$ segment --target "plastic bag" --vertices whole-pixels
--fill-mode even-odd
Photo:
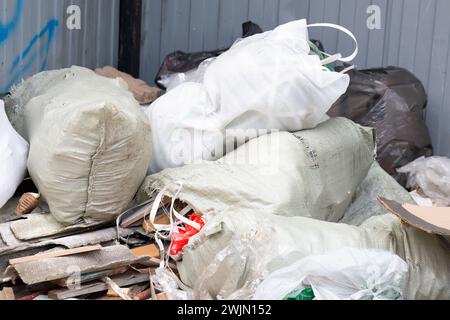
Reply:
[[[192,77],[187,74],[194,70],[205,60],[218,56],[229,49],[225,49],[220,49],[212,51],[208,51],[192,53],[187,53],[180,51],[174,52],[166,56],[160,68],[156,77],[155,82],[160,88],[169,90],[182,82]],[[242,24],[242,39],[262,32],[262,29],[256,24],[250,21],[249,21]]]
[[[401,258],[388,252],[380,250],[346,248],[323,255],[306,257],[293,264],[272,273],[259,285],[254,296],[255,300],[280,300],[295,292],[302,292],[306,289],[311,288],[316,300],[396,300],[401,299],[408,266]]]
[[[184,226],[186,227],[181,228],[177,228],[177,231],[172,233],[171,239],[171,243],[169,253],[172,256],[176,256],[180,254],[185,246],[188,244],[190,238],[202,230],[200,229],[197,229],[189,225]],[[202,215],[197,213],[193,213],[195,214],[190,215],[189,220],[194,222],[200,225],[200,228],[204,227],[204,222],[202,219]]]
[[[251,300],[261,281],[269,274],[268,265],[275,259],[282,259],[280,250],[278,250],[272,240],[271,235],[274,231],[268,226],[261,227],[250,230],[237,239],[232,240],[227,246],[218,252],[199,277],[195,284],[192,292],[195,299],[204,300],[209,300],[213,299],[222,300]],[[212,294],[209,289],[210,282],[220,275],[225,276],[224,284],[219,291]],[[266,254],[269,252],[273,254]]]
[[[186,82],[191,82],[202,83],[203,79],[206,69],[209,65],[216,58],[208,58],[201,63],[198,68],[190,70],[184,73],[175,73],[167,75],[162,75],[158,83],[166,88],[166,91],[169,91]]]
[[[5,112],[4,102],[0,99],[0,177],[1,181],[0,186],[0,208],[4,206],[7,202],[14,194],[17,188],[23,180],[26,173],[28,151],[29,145],[15,130],[10,123]]]
[[[151,277],[152,283],[156,289],[162,293],[166,294],[169,300],[192,300],[192,291],[187,288],[182,284],[174,273],[167,267],[160,266],[160,267],[156,269],[154,274]]]
[[[439,157],[435,156],[426,158],[422,157],[403,167],[397,170],[400,173],[408,174],[407,186],[413,189],[419,189],[419,191],[429,198],[438,206],[450,206],[450,159],[445,157]]]
[[[151,122],[153,139],[153,158],[149,169],[149,173],[155,173],[167,168],[178,167],[188,163],[204,160],[216,160],[246,141],[239,139],[244,131],[249,131],[253,137],[265,134],[269,130],[296,131],[315,127],[322,119],[331,106],[347,89],[350,78],[345,74],[331,71],[323,66],[336,60],[347,61],[353,58],[358,50],[348,58],[341,58],[339,54],[322,60],[309,49],[308,26],[305,19],[282,25],[273,30],[238,41],[227,51],[210,63],[205,72],[202,83],[184,82],[157,100],[146,112]],[[350,34],[349,31],[338,26],[333,26]]]
[[[421,156],[432,154],[431,142],[424,116],[427,100],[427,96],[424,88],[420,81],[411,73],[405,69],[394,67],[390,67],[382,69],[355,70],[350,72],[350,84],[347,91],[329,110],[328,115],[335,117],[341,116],[349,118],[362,125],[374,127],[377,133],[378,155],[378,160],[383,169],[404,185],[404,182],[397,173],[396,169],[411,162]]]

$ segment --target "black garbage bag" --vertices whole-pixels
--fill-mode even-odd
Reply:
[[[196,69],[204,60],[214,57],[216,57],[229,49],[227,48],[217,50],[191,53],[187,53],[180,51],[176,51],[166,56],[157,74],[155,81],[158,87],[164,90],[166,89],[159,81],[165,76],[176,73],[184,73],[190,70]],[[263,32],[261,28],[256,24],[250,21],[249,21],[242,24],[242,37],[245,38]]]
[[[411,73],[404,69],[396,67],[362,70],[354,70],[349,72],[351,80],[347,91],[332,107],[327,114],[332,117],[346,117],[362,125],[376,128],[378,149],[378,160],[383,169],[398,180],[401,184],[405,185],[404,178],[397,173],[396,169],[422,156],[432,156],[432,146],[431,141],[424,117],[427,100],[427,95],[421,82]]]

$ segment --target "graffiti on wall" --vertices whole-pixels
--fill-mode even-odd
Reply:
[[[21,80],[34,65],[38,64],[39,71],[42,71],[46,68],[50,49],[59,23],[57,19],[51,17],[38,33],[31,37],[28,44],[22,52],[17,53],[10,66],[7,66],[9,79],[8,78],[7,84],[1,91],[8,91],[16,83]],[[24,7],[24,0],[16,0],[13,15],[8,21],[0,21],[0,46],[7,45],[9,41],[14,41],[15,32],[19,26],[23,15]]]

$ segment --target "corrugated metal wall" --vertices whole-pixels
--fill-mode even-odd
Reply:
[[[108,64],[116,65],[118,52],[118,34],[119,0],[0,0],[0,92],[7,91],[10,85],[25,77],[45,69],[52,69],[77,65],[85,66],[91,68]],[[68,7],[73,4],[78,5],[81,10],[81,30],[69,30],[66,26],[66,21],[69,16],[66,12]]]
[[[437,154],[450,156],[450,77],[449,66],[450,24],[450,0],[444,0],[144,0],[141,61],[141,77],[152,83],[159,66],[165,55],[175,50],[194,51],[208,50],[229,46],[241,33],[241,23],[247,20],[251,20],[259,24],[265,30],[269,30],[280,24],[299,18],[308,18],[309,22],[329,22],[341,24],[353,31],[359,40],[360,52],[354,64],[359,68],[393,65],[405,67],[413,72],[422,80],[429,94],[429,102],[427,120]],[[352,42],[344,35],[331,30],[311,29],[310,37],[322,40],[327,51],[334,52],[351,53]],[[373,3],[381,8],[381,30],[368,30],[367,25],[367,7]]]

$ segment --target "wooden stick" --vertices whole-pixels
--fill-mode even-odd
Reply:
[[[101,245],[97,245],[93,246],[88,246],[71,249],[50,252],[37,255],[30,256],[13,259],[9,260],[9,264],[14,265],[35,261],[52,258],[59,257],[84,253],[100,250],[103,248]]]
[[[152,290],[150,288],[138,294],[133,297],[133,300],[140,300],[138,301],[146,300],[151,297]]]

